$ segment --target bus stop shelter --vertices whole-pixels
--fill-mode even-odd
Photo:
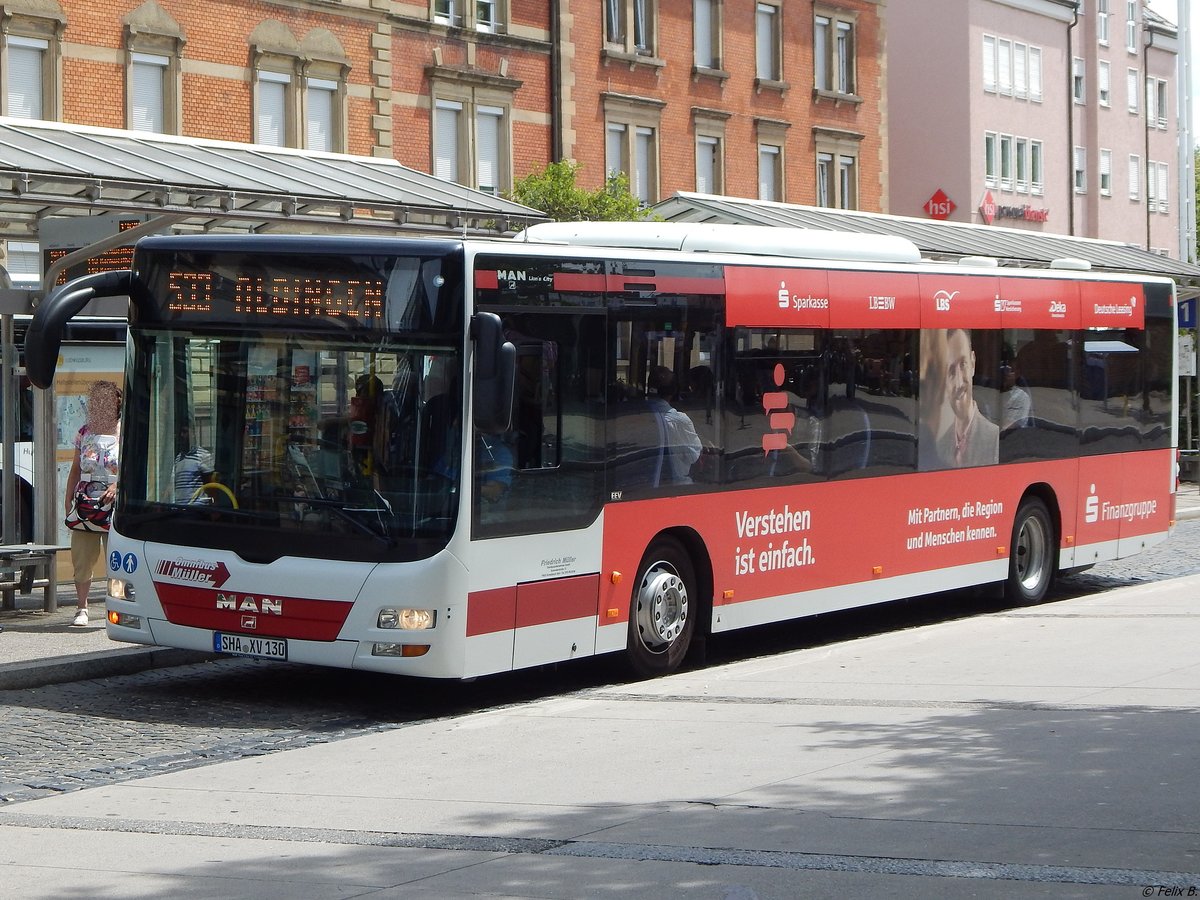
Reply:
[[[391,159],[316,152],[0,117],[0,240],[38,241],[43,222],[60,217],[97,217],[103,214],[136,214],[138,224],[62,255],[43,271],[40,289],[15,289],[0,267],[0,354],[3,361],[3,452],[6,462],[14,459],[18,378],[12,317],[29,313],[66,270],[150,234],[169,231],[421,234],[438,235],[504,235],[546,218],[536,210],[404,167]],[[40,490],[35,493],[34,539],[50,545],[57,528],[57,490]],[[54,402],[50,391],[35,392],[34,447],[54,446]],[[4,543],[15,534],[14,465],[5,465],[2,490]],[[35,483],[54,486],[56,477],[53,452],[35,453]],[[110,304],[85,311],[95,315],[125,316],[126,304]]]

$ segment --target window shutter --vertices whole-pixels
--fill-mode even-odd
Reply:
[[[638,128],[635,133],[635,145],[636,161],[634,193],[643,204],[649,204],[655,199],[650,196],[653,159],[653,130],[648,128]]]
[[[286,146],[286,99],[287,87],[291,79],[287,74],[268,72],[259,72],[259,102],[257,130],[257,143],[270,146]]]
[[[435,122],[434,175],[438,178],[456,183],[459,179],[459,123],[462,110],[462,103],[438,100],[436,105]]]
[[[712,0],[694,0],[694,50],[696,67],[713,68],[715,61],[713,51],[712,8]]]
[[[160,133],[165,132],[165,74],[169,62],[168,57],[144,54],[132,54],[132,63],[130,71],[131,105],[131,130]]]
[[[1040,48],[1029,47],[1028,69],[1029,99],[1041,102],[1042,98],[1042,52]]]
[[[500,187],[500,140],[503,109],[492,107],[480,107],[477,112],[476,123],[477,175],[477,186],[479,190],[493,194],[498,194]]]
[[[1130,199],[1136,200],[1140,198],[1140,158],[1135,155],[1129,155],[1128,178],[1129,195]]]
[[[37,41],[29,39],[10,38],[8,43],[9,67],[8,102],[8,115],[20,118],[43,119],[43,60],[48,44],[44,41]]]
[[[625,171],[625,155],[624,151],[625,131],[625,125],[618,123],[610,123],[607,128],[606,135],[606,176]]]
[[[700,193],[713,193],[715,189],[715,177],[717,138],[702,136],[697,139],[696,151],[697,155],[696,190]]]
[[[329,152],[333,150],[334,118],[334,104],[337,86],[336,82],[309,78],[306,95],[307,117],[307,149]]]
[[[774,69],[773,24],[774,8],[761,4],[757,5],[756,25],[756,61],[757,77],[766,80],[777,80],[777,75]]]

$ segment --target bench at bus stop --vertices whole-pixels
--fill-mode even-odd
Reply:
[[[54,570],[57,553],[70,548],[60,545],[27,543],[0,546],[0,610],[14,610],[16,592],[27,594],[39,586],[43,591],[43,610],[50,612],[57,610],[56,581]]]

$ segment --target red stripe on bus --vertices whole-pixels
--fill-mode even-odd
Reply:
[[[649,275],[642,277],[630,274],[607,275],[606,284],[609,292],[638,291],[652,290],[659,293],[672,294],[722,295],[726,292],[725,280],[718,278]]]
[[[469,593],[468,597],[466,627],[466,636],[472,636],[512,630],[515,626],[516,618],[516,586]]]
[[[516,627],[525,627],[582,618],[596,615],[598,598],[599,574],[520,584],[517,589]]]
[[[498,273],[494,271],[488,271],[476,270],[474,280],[474,285],[476,289],[498,289]]]
[[[562,273],[554,273],[553,278],[553,290],[561,292],[596,293],[604,293],[606,286],[606,280],[604,274]]]
[[[336,639],[352,606],[347,602],[266,595],[253,595],[154,581],[155,588],[168,621],[176,625],[223,631],[322,641],[331,641]],[[218,608],[218,602],[232,604],[232,608]]]

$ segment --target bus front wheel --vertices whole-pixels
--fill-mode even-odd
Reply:
[[[653,677],[671,672],[678,668],[687,653],[694,630],[697,607],[696,583],[691,559],[680,543],[672,538],[664,537],[654,541],[643,557],[631,600],[627,657],[631,668],[638,677]]]
[[[1044,501],[1036,497],[1028,497],[1019,506],[1015,520],[1010,548],[1009,573],[1005,588],[1005,597],[1011,603],[1018,605],[1034,605],[1043,601],[1052,583],[1054,572],[1054,529],[1049,511]]]

